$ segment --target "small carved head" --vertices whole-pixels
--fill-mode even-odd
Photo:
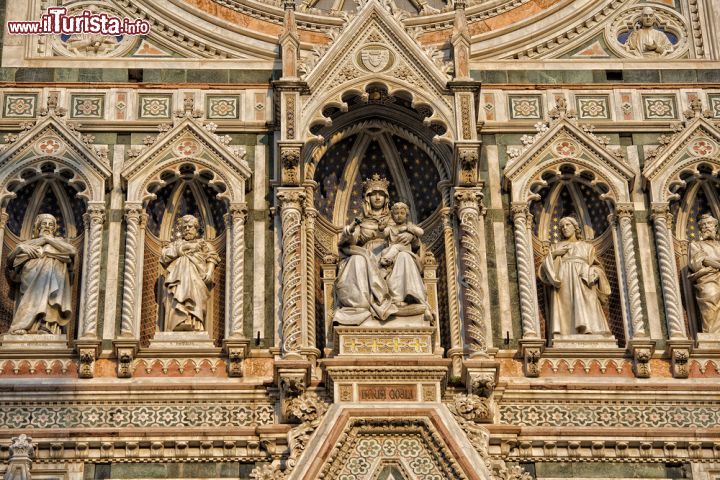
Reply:
[[[54,237],[58,230],[58,226],[57,221],[54,216],[50,214],[45,213],[43,214],[39,214],[35,219],[33,225],[33,238],[37,238],[41,236],[47,236]]]
[[[402,202],[396,202],[391,208],[391,213],[393,221],[398,225],[406,223],[409,211],[408,205]]]
[[[364,196],[367,202],[373,210],[379,210],[385,208],[387,205],[389,197],[389,190],[388,192],[389,182],[386,178],[381,178],[376,172],[371,178],[367,179],[363,182]]]
[[[640,19],[643,27],[649,28],[653,27],[656,21],[656,15],[652,7],[647,7],[643,8],[642,13]]]
[[[708,213],[703,213],[700,217],[697,223],[700,231],[700,235],[702,240],[711,240],[716,238],[717,234],[718,224],[718,220]]]
[[[191,215],[185,215],[180,218],[178,225],[178,229],[183,239],[187,241],[193,240],[199,237],[199,228],[200,227],[199,220],[195,216]]]
[[[562,234],[564,238],[570,238],[574,232],[574,236],[578,239],[582,238],[582,231],[577,220],[573,217],[567,216],[569,217],[563,217],[559,222],[559,226]]]

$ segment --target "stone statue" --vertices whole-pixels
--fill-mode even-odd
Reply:
[[[168,271],[164,282],[165,290],[165,331],[205,331],[206,312],[214,270],[220,259],[214,248],[207,242],[199,237],[199,220],[192,215],[185,215],[178,221],[180,238],[162,249],[160,262]]]
[[[652,7],[645,7],[642,11],[640,22],[640,28],[635,28],[629,35],[625,44],[626,49],[641,56],[648,54],[666,55],[672,52],[674,48],[668,37],[663,31],[659,30],[654,27],[657,21],[657,17]]]
[[[554,334],[559,335],[590,334],[609,334],[609,327],[602,308],[611,292],[606,275],[596,256],[594,248],[591,244],[581,239],[581,230],[576,219],[571,217],[564,217],[559,222],[560,230],[564,238],[553,247],[540,266],[539,279],[549,287],[549,316]]]
[[[20,299],[9,330],[11,334],[63,334],[63,328],[69,323],[72,313],[71,309],[72,285],[70,279],[70,268],[77,254],[76,248],[66,241],[56,236],[58,226],[55,217],[49,214],[39,214],[33,222],[33,238],[17,245],[8,258],[8,264],[11,271],[11,279],[20,283]]]
[[[720,242],[718,238],[718,220],[709,214],[702,214],[698,222],[698,226],[700,234],[700,240],[691,242],[689,246],[689,268],[692,273],[688,276],[695,286],[696,298],[702,319],[702,329],[703,333],[720,334]]]
[[[371,178],[363,182],[364,199],[362,216],[349,225],[345,226],[340,236],[339,249],[344,258],[340,262],[338,275],[335,285],[335,305],[334,322],[343,325],[359,325],[372,318],[383,322],[392,316],[413,315],[418,308],[421,313],[426,311],[427,298],[416,255],[419,245],[418,234],[419,228],[407,222],[407,208],[398,207],[395,214],[397,221],[393,223],[390,217],[388,188],[389,182],[375,173]],[[393,238],[386,249],[385,236]]]

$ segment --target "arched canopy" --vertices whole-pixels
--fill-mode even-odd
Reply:
[[[152,146],[141,154],[124,169],[122,174],[128,185],[127,202],[146,204],[150,200],[155,198],[155,192],[161,187],[180,178],[189,178],[195,176],[211,185],[219,197],[230,203],[243,203],[245,196],[245,186],[251,174],[250,168],[244,159],[244,150],[233,150],[219,137],[191,118],[186,118],[166,133],[161,134]]]
[[[77,196],[88,202],[104,203],[106,180],[110,178],[111,172],[107,158],[99,153],[101,151],[91,145],[76,131],[69,128],[62,120],[51,113],[32,127],[18,135],[17,139],[0,154],[0,207],[6,207],[8,203],[22,187],[45,177],[53,177],[65,182],[74,188]]]
[[[566,177],[572,174],[601,192],[601,198],[614,204],[630,202],[630,191],[635,175],[629,165],[599,143],[597,139],[582,130],[566,118],[562,118],[547,130],[528,140],[529,147],[507,163],[505,171],[505,182],[511,189],[511,198],[513,202],[526,203],[539,199],[537,191],[546,187],[551,177]]]

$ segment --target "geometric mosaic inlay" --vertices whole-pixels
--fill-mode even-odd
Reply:
[[[581,119],[609,119],[609,100],[608,96],[577,96],[576,98],[578,117]]]
[[[142,119],[151,118],[149,119],[160,118],[170,118],[171,110],[171,105],[172,95],[139,95],[139,113],[138,117]]]
[[[212,119],[238,119],[239,117],[240,96],[228,96],[208,95],[207,100],[207,118]]]
[[[4,103],[3,116],[7,118],[31,118],[36,115],[37,95],[35,94],[5,94],[4,99]]]
[[[100,95],[71,95],[71,117],[76,118],[102,118],[104,113],[104,96]]]
[[[540,119],[542,115],[541,96],[528,95],[524,96],[509,96],[509,102],[511,118],[516,119]]]
[[[645,119],[673,119],[677,118],[676,100],[675,96],[648,95],[642,97],[644,110]]]

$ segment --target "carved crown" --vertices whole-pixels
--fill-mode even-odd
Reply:
[[[384,192],[388,194],[389,183],[391,183],[386,179],[381,177],[376,173],[369,178],[362,182],[364,194],[374,191],[380,191]]]

